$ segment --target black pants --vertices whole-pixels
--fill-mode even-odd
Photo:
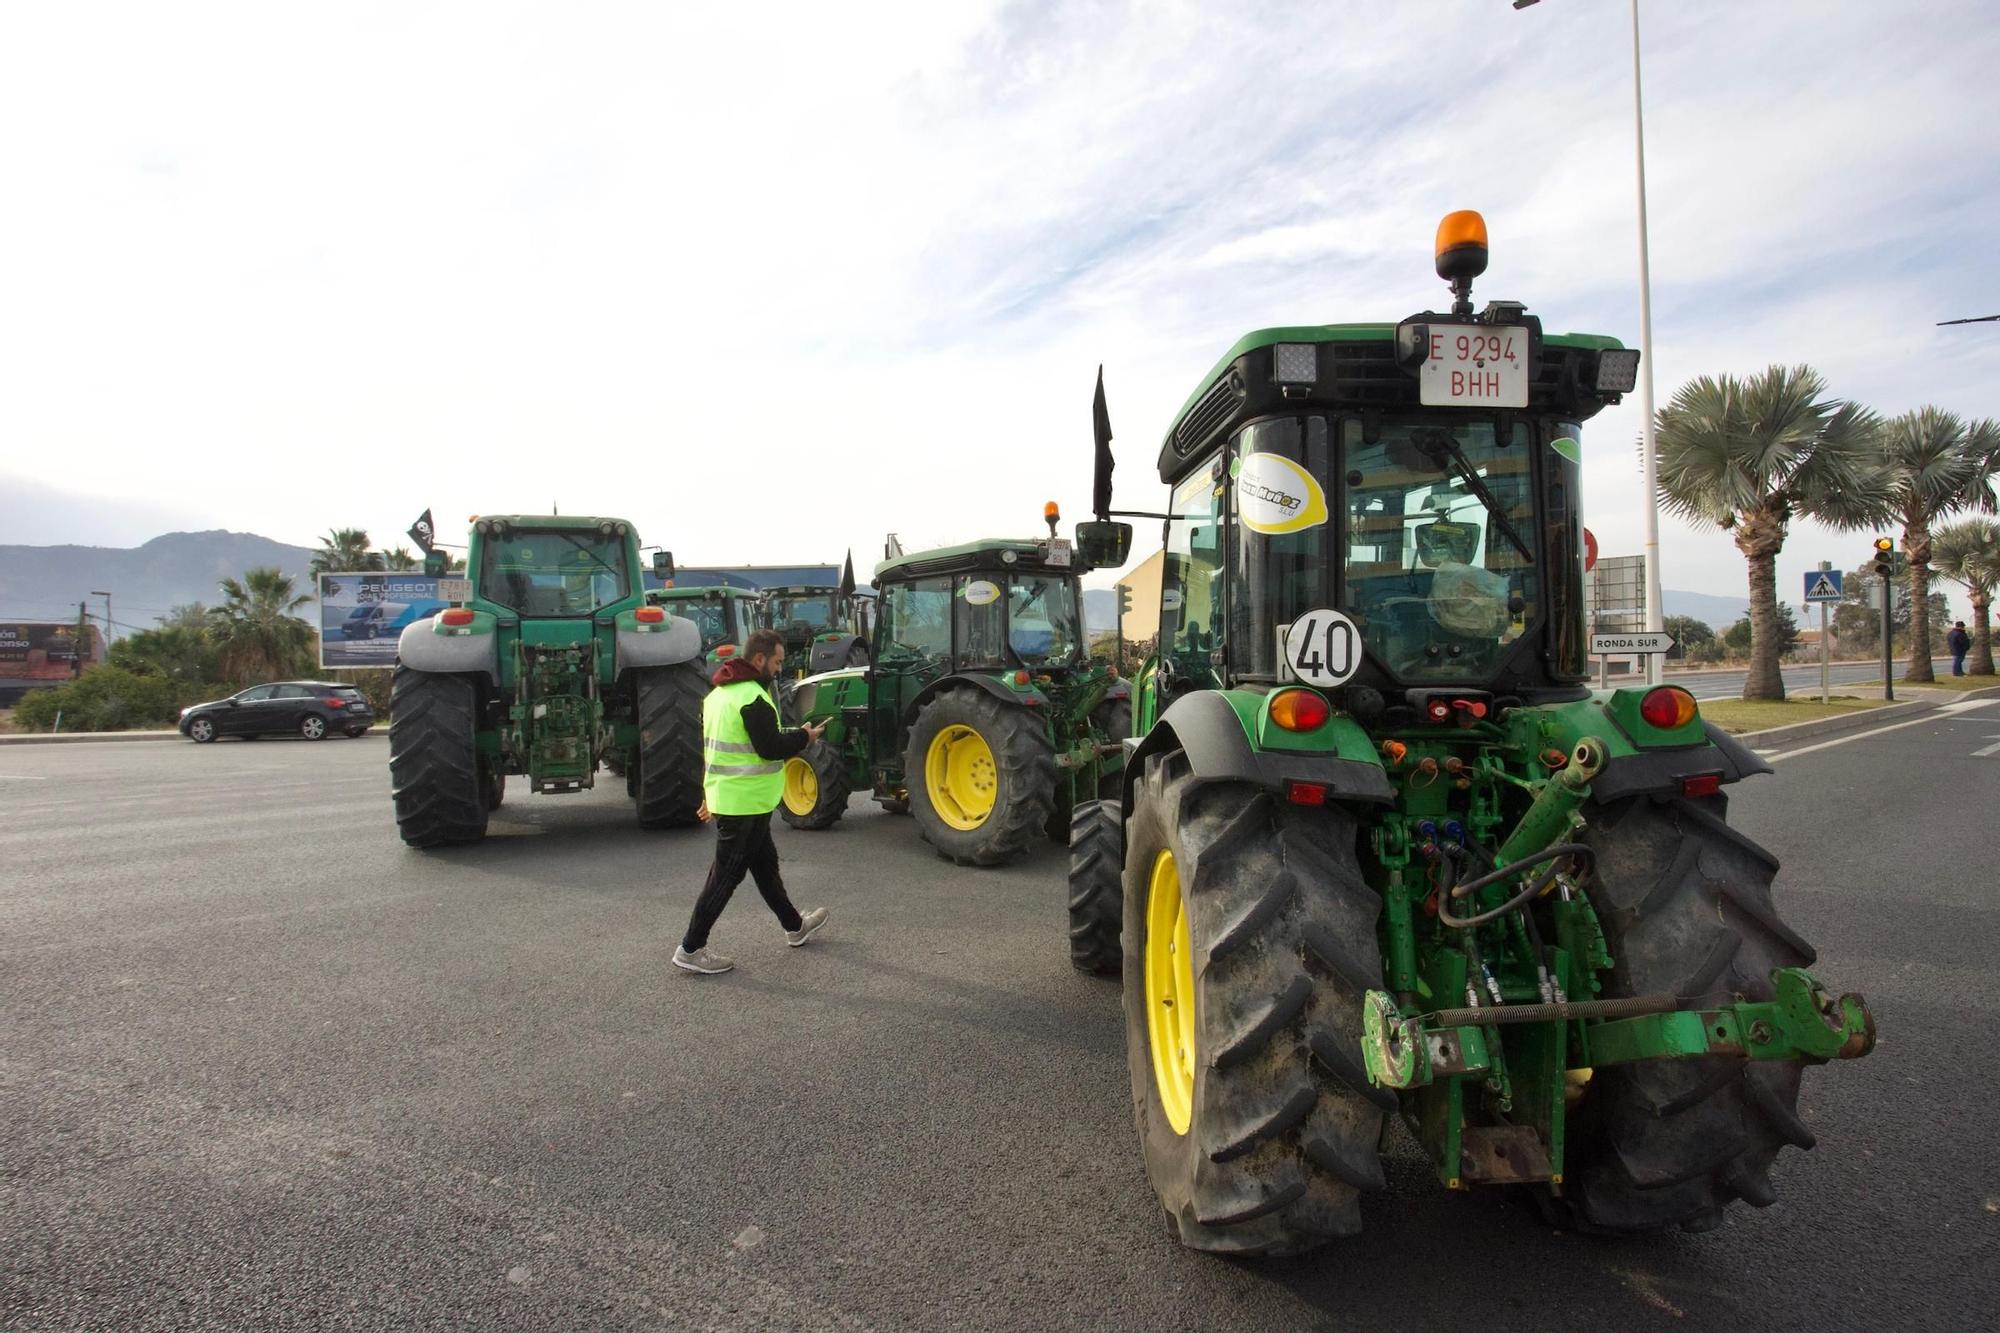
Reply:
[[[771,812],[753,815],[715,815],[717,838],[715,856],[704,888],[697,901],[682,946],[690,954],[706,946],[710,931],[747,873],[753,877],[764,900],[787,932],[801,928],[801,916],[787,896],[779,871],[779,860],[770,829]]]

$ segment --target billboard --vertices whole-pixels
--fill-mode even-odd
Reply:
[[[362,669],[394,667],[399,636],[407,625],[429,617],[450,604],[446,594],[454,589],[440,590],[440,583],[457,584],[462,596],[463,576],[440,577],[412,572],[365,571],[321,574],[318,579],[320,662],[322,668]]]
[[[76,655],[77,625],[73,622],[12,622],[0,624],[0,677],[43,679],[67,678],[73,674]],[[102,662],[104,656],[101,639],[95,625],[89,625],[84,661],[86,665]]]

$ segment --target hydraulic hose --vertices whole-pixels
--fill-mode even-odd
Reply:
[[[1560,867],[1552,866],[1543,875],[1504,904],[1466,918],[1455,917],[1447,906],[1451,895],[1439,894],[1438,919],[1446,925],[1461,929],[1476,926],[1504,916],[1520,908],[1549,888],[1560,871]],[[1516,864],[1521,865],[1534,863],[1530,861]]]
[[[1562,843],[1547,847],[1538,852],[1502,866],[1474,879],[1456,885],[1450,893],[1452,898],[1464,898],[1481,889],[1519,873],[1532,866],[1566,855],[1594,857],[1594,849],[1583,843]]]

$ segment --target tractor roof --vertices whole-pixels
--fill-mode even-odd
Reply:
[[[910,553],[878,563],[874,577],[878,583],[962,570],[1004,570],[1026,568],[1040,569],[1049,567],[1046,558],[1046,539],[984,539],[964,544]],[[1073,565],[1055,567],[1068,573],[1081,567]],[[1006,552],[1013,552],[1014,560],[1010,562],[1004,558]]]
[[[1395,323],[1356,323],[1263,328],[1245,335],[1219,359],[1179,410],[1163,442],[1158,463],[1162,479],[1171,483],[1208,452],[1211,446],[1244,420],[1281,412],[1333,408],[1418,408],[1418,379],[1394,360]],[[1598,351],[1623,347],[1617,339],[1602,334],[1540,334],[1540,357],[1530,389],[1530,411],[1568,413],[1580,421],[1619,399],[1618,394],[1598,394],[1588,388]],[[1333,346],[1332,356],[1322,356],[1318,382],[1310,386],[1288,385],[1283,389],[1309,388],[1303,398],[1284,393],[1273,380],[1270,349],[1281,343],[1313,343]],[[1411,317],[1441,322],[1464,322],[1456,316],[1430,314]]]
[[[678,586],[649,590],[653,595],[665,600],[685,600],[719,598],[738,598],[754,600],[760,595],[757,591],[732,585],[695,585],[691,586]]]
[[[544,530],[593,530],[603,523],[625,523],[629,529],[637,530],[629,521],[609,516],[531,515],[483,514],[475,517],[475,521],[481,520],[504,522],[517,528]]]

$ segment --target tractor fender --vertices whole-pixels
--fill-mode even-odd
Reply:
[[[621,624],[616,631],[616,671],[621,674],[629,670],[698,661],[703,657],[699,627],[690,619],[670,615],[655,627],[643,629],[627,628]]]
[[[1736,738],[1711,723],[1703,722],[1709,744],[1669,749],[1647,749],[1609,759],[1590,784],[1593,799],[1602,803],[1640,794],[1677,795],[1684,778],[1719,774],[1722,784],[1732,784],[1750,776],[1774,772],[1771,766]]]
[[[849,654],[854,646],[863,642],[859,636],[849,634],[830,641],[815,640],[811,645],[808,657],[809,675],[818,675],[845,668]]]
[[[947,675],[932,683],[919,692],[904,711],[902,721],[906,727],[913,724],[920,709],[939,693],[948,688],[970,685],[978,687],[1005,703],[1017,706],[1026,706],[1031,699],[1042,705],[1047,703],[1047,697],[1037,689],[1016,690],[989,676],[971,672],[964,672]]]
[[[1380,763],[1332,755],[1254,749],[1234,708],[1215,690],[1198,690],[1183,695],[1170,706],[1143,738],[1128,741],[1121,778],[1125,810],[1131,809],[1132,791],[1149,755],[1177,750],[1185,752],[1195,777],[1201,781],[1244,781],[1269,790],[1283,791],[1287,783],[1297,781],[1326,787],[1328,805],[1338,800],[1393,804],[1395,793]],[[1335,725],[1355,725],[1348,719],[1336,719]]]
[[[437,674],[481,674],[492,684],[497,684],[499,677],[497,641],[490,615],[482,624],[478,618],[461,633],[441,633],[434,617],[414,621],[402,630],[398,638],[398,664],[412,669]]]

